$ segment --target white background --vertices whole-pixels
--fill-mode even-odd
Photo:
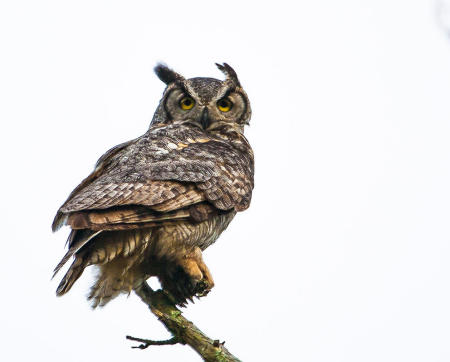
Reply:
[[[220,240],[204,254],[217,284],[212,293],[183,312],[211,337],[226,341],[229,350],[244,361],[450,361],[450,41],[444,30],[449,13],[436,14],[441,1],[418,1],[274,1],[268,2],[222,1],[3,1],[0,6],[1,236],[0,360],[8,361],[200,361],[199,357],[186,346],[154,347],[144,351],[132,350],[125,334],[154,339],[168,338],[167,332],[135,295],[119,297],[104,309],[92,311],[85,299],[93,275],[89,269],[66,297],[56,298],[54,292],[61,276],[50,282],[51,270],[63,255],[67,229],[52,235],[50,225],[55,212],[78,182],[91,171],[96,160],[107,148],[145,133],[164,86],[151,71],[157,61],[163,61],[187,77],[200,76],[223,77],[213,63],[226,61],[235,68],[252,101],[253,117],[246,134],[256,154],[256,184],[251,209],[237,216]]]

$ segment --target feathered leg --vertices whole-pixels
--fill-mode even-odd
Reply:
[[[158,273],[158,277],[163,287],[173,298],[177,304],[184,306],[187,300],[191,300],[195,296],[199,297],[207,295],[214,285],[214,281],[210,272],[203,260],[201,250],[196,246],[192,251],[178,257],[171,262],[164,263],[165,268]]]

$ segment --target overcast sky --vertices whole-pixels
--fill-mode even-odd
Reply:
[[[1,1],[0,8],[0,86],[2,223],[0,276],[2,289],[0,316],[1,361],[197,361],[201,359],[187,346],[152,347],[144,351],[132,350],[125,334],[154,339],[168,338],[168,333],[135,295],[119,297],[103,309],[92,311],[85,299],[94,273],[88,269],[67,296],[57,299],[54,293],[60,277],[50,282],[52,270],[64,253],[67,228],[53,235],[50,228],[53,215],[72,189],[90,172],[99,156],[112,146],[145,133],[165,85],[153,74],[153,65],[162,60],[186,77],[202,76],[223,77],[213,63],[226,61],[234,67],[252,102],[253,116],[246,134],[255,152],[256,165],[255,188],[251,208],[236,217],[214,246],[207,250],[204,256],[217,284],[208,296],[183,310],[186,316],[213,339],[225,340],[230,351],[244,361],[361,362],[450,361],[450,41],[444,30],[450,16],[444,2],[428,0],[340,1],[278,1],[273,2],[213,1]],[[437,16],[438,3],[443,4],[441,16]]]

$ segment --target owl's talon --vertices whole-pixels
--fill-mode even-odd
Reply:
[[[168,278],[164,278],[161,280],[163,288],[169,296],[172,302],[180,306],[185,307],[188,301],[194,303],[194,297],[198,299],[207,295],[214,285],[211,275],[205,264],[200,260],[191,258],[187,259],[185,258],[182,263],[179,263],[177,271],[169,274],[167,276],[172,275]]]
[[[211,289],[207,280],[203,279],[202,280],[198,282],[194,290],[195,292],[195,296],[200,297],[206,296],[209,292]]]

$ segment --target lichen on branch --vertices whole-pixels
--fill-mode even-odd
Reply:
[[[137,288],[135,292],[167,329],[172,335],[171,339],[159,341],[155,340],[151,340],[128,336],[125,338],[142,343],[141,345],[132,347],[134,348],[145,349],[150,346],[155,345],[187,344],[197,352],[202,357],[204,361],[213,362],[232,362],[240,360],[231,354],[224,346],[224,342],[212,339],[207,336],[190,321],[185,318],[182,313],[162,290],[153,291],[147,283],[143,283],[141,287]]]

